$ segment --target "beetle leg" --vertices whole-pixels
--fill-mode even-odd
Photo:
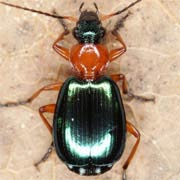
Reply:
[[[65,35],[69,34],[69,33],[68,29],[67,31],[64,31],[53,44],[53,49],[64,58],[64,59],[69,60],[69,56],[70,56],[69,52],[70,50],[58,44],[60,40],[61,42],[63,40]]]
[[[147,102],[145,101],[153,101],[153,102],[155,101],[155,97],[153,97],[149,98],[136,95],[129,91],[128,88],[126,77],[122,74],[114,74],[110,76],[115,82],[122,81],[122,88],[123,94],[127,94],[126,95],[137,100],[143,101]]]
[[[133,147],[129,156],[125,162],[123,166],[123,178],[121,179],[126,180],[126,170],[128,167],[132,159],[133,158],[139,144],[140,140],[140,135],[139,131],[135,128],[135,126],[131,124],[131,123],[127,121],[126,124],[127,131],[133,135],[135,135],[133,136],[137,139],[136,142]]]
[[[46,105],[39,108],[39,113],[41,117],[41,118],[46,126],[52,135],[52,127],[49,123],[46,118],[46,117],[42,114],[47,112],[50,113],[54,113],[56,105],[54,104],[48,104],[50,105]],[[37,169],[39,165],[39,164],[47,160],[52,152],[53,148],[54,148],[53,143],[53,141],[47,151],[41,159],[42,160],[40,160],[34,164]]]
[[[46,117],[42,114],[47,112],[51,113],[54,113],[56,105],[54,104],[48,104],[50,105],[46,105],[39,108],[39,113],[41,117],[41,118],[46,126],[52,135],[52,127],[49,123],[46,118]],[[41,159],[41,160],[34,164],[37,169],[38,167],[38,165],[42,162],[46,161],[50,155],[53,149],[53,143],[51,143],[51,145],[48,149],[47,151]]]
[[[52,142],[46,153],[44,155],[39,161],[34,164],[34,165],[38,170],[39,168],[38,167],[41,163],[46,161],[48,159],[52,152],[54,148],[53,142]]]
[[[124,27],[124,22],[129,16],[129,15],[133,14],[129,11],[128,13],[117,21],[114,27],[113,31],[117,31],[121,28]]]
[[[42,114],[47,112],[50,113],[54,113],[55,109],[55,106],[57,105],[53,104],[48,104],[50,105],[46,105],[39,108],[39,113],[44,123],[52,135],[52,127],[48,122],[46,118],[46,117]]]
[[[62,82],[58,83],[47,85],[37,91],[29,98],[28,98],[27,102],[31,102],[43,91],[48,91],[55,90],[59,91],[62,85]]]
[[[64,19],[58,19],[64,30],[64,31],[53,44],[53,49],[64,58],[64,59],[69,60],[69,49],[66,48],[58,44],[58,43],[64,39],[64,36],[68,35],[70,33],[67,26],[63,20]],[[56,11],[54,9],[53,13],[56,15],[57,15]]]
[[[110,61],[112,61],[116,59],[120,56],[125,53],[127,49],[126,45],[123,40],[119,33],[118,32],[118,31],[122,26],[123,28],[124,22],[131,13],[129,11],[125,16],[118,20],[116,24],[115,25],[114,29],[112,30],[112,34],[116,37],[117,41],[119,41],[122,46],[121,48],[118,48],[110,51]]]
[[[122,46],[122,47],[115,49],[111,50],[109,56],[109,60],[112,61],[116,59],[120,56],[125,53],[127,48],[126,49],[126,45],[123,40],[119,33],[118,33],[116,29],[112,31],[112,34],[116,37],[117,41],[119,41]]]
[[[11,107],[20,105],[24,105],[24,104],[32,102],[42,91],[58,90],[61,88],[62,84],[62,82],[61,82],[59,83],[58,83],[47,85],[35,92],[31,97],[26,100],[17,102],[9,102],[5,104],[0,104],[0,107]]]
[[[69,31],[67,26],[63,19],[58,19],[58,20],[62,26],[64,30],[65,31]],[[58,14],[54,8],[53,13],[54,15],[58,15]]]
[[[116,59],[120,56],[125,53],[127,48],[125,43],[124,42],[122,38],[118,32],[118,31],[122,26],[123,28],[123,23],[130,14],[130,12],[128,12],[128,14],[123,17],[118,21],[117,22],[113,30],[112,29],[112,34],[116,37],[117,41],[119,41],[122,46],[122,47],[115,49],[111,50],[110,53],[110,61],[112,61]]]

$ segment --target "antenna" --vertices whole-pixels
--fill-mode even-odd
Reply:
[[[96,8],[96,14],[100,13],[99,12],[99,10],[97,4],[95,2],[93,3],[95,8]]]
[[[24,7],[17,5],[16,5],[9,3],[1,1],[0,0],[0,4],[1,4],[12,7],[19,9],[26,10],[24,11],[29,11],[35,13],[47,16],[58,19],[67,19],[73,21],[75,21],[76,23],[77,19],[76,18],[69,16],[60,16],[56,14],[53,14],[37,10],[32,9],[30,8]]]
[[[142,1],[143,0],[136,0],[136,1],[128,5],[128,6],[121,10],[110,14],[109,15],[105,15],[100,19],[102,20],[106,20],[113,16],[119,15],[120,14],[126,11],[130,8],[137,4],[138,3]]]
[[[83,4],[82,2],[79,8],[79,12],[82,13],[82,9],[84,5],[84,1]]]

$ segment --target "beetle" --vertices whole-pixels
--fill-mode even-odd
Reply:
[[[126,46],[118,31],[123,22],[129,15],[124,16],[116,25],[112,31],[112,34],[116,39],[120,43],[121,47],[109,51],[101,42],[106,35],[106,31],[101,22],[125,11],[142,0],[137,0],[122,10],[106,15],[99,16],[98,6],[94,3],[96,11],[92,11],[82,10],[84,3],[82,3],[79,9],[80,13],[79,19],[69,16],[60,16],[55,12],[51,14],[19,6],[4,2],[0,2],[2,4],[53,17],[59,19],[65,31],[57,38],[53,45],[54,50],[72,64],[75,76],[69,77],[66,81],[48,85],[35,92],[32,96],[25,101],[4,104],[3,106],[10,106],[28,103],[32,102],[42,91],[53,90],[58,90],[59,93],[56,104],[51,104],[43,106],[39,108],[39,113],[45,125],[53,137],[53,142],[47,152],[40,161],[34,165],[37,166],[48,158],[54,146],[58,156],[66,165],[72,171],[81,175],[96,175],[104,173],[112,168],[115,163],[119,160],[123,153],[125,147],[126,137],[126,132],[130,132],[137,139],[129,156],[123,166],[123,180],[126,180],[126,171],[137,149],[140,139],[140,133],[126,118],[123,104],[120,92],[116,83],[122,81],[122,89],[123,93],[134,98],[145,101],[153,101],[155,98],[147,98],[135,95],[128,91],[126,77],[122,74],[114,74],[107,77],[105,74],[108,64],[113,61],[126,52]],[[77,23],[73,31],[73,36],[79,42],[70,49],[65,48],[59,44],[70,32],[63,19],[66,19]],[[44,115],[45,112],[54,113],[53,125],[51,126]]]

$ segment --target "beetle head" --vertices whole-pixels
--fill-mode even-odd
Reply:
[[[82,4],[80,7],[80,13],[81,13],[78,21],[77,22],[76,26],[73,31],[74,38],[75,37],[78,41],[80,43],[99,43],[104,36],[105,34],[105,30],[102,26],[102,24],[98,16],[98,10],[96,5],[96,12],[92,11],[89,11],[85,10],[81,12]]]

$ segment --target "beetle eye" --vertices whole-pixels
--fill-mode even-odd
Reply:
[[[79,37],[78,28],[76,26],[73,30],[73,35],[77,40]]]
[[[104,37],[106,32],[105,28],[101,27],[100,29],[101,33],[101,38],[103,38]]]

